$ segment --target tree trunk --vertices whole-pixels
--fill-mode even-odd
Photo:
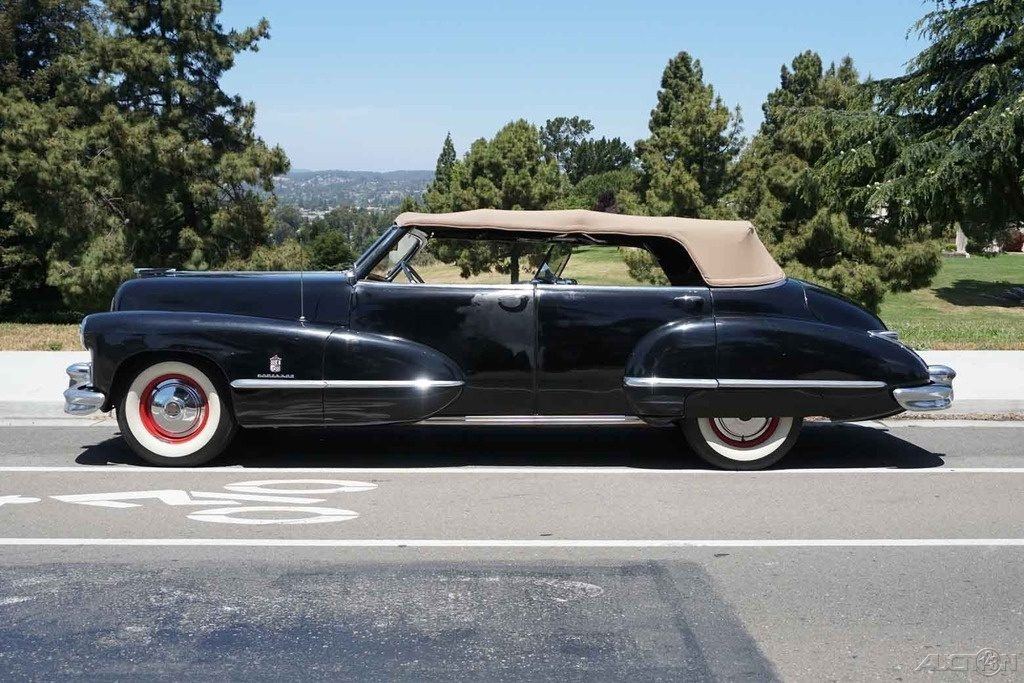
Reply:
[[[519,271],[520,247],[518,243],[513,243],[510,253],[510,265],[511,283],[515,284],[519,282]]]

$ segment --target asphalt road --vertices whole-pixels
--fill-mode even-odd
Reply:
[[[640,428],[410,428],[402,430],[247,432],[213,469],[165,470],[141,467],[110,427],[0,427],[0,679],[154,679],[620,680],[841,679],[1009,679],[1024,670],[1024,506],[1024,427],[944,423],[926,427],[811,426],[781,468],[764,473],[723,473],[704,469],[668,431]]]

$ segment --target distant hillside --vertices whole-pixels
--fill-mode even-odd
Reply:
[[[420,196],[433,178],[433,172],[424,170],[406,170],[382,172],[349,171],[339,170],[315,171],[296,170],[287,175],[275,178],[276,193],[281,203],[294,205],[307,210],[320,210],[345,205],[360,207],[384,207],[397,206],[406,195]]]

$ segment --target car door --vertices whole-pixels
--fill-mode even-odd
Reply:
[[[446,415],[523,415],[533,413],[536,328],[535,287],[530,283],[509,285],[402,283],[360,281],[355,285],[350,327],[354,333],[365,332],[392,336],[421,344],[444,355],[458,366],[465,379],[461,394],[439,414]],[[328,420],[332,410],[329,397],[324,401]]]
[[[663,328],[672,334],[676,352],[695,376],[714,376],[714,327],[711,295],[707,286],[649,286],[631,279],[617,246],[591,246],[574,249],[559,284],[544,284],[537,287],[538,335],[537,412],[550,415],[622,415],[631,413],[623,387],[625,368],[635,347],[647,336]]]

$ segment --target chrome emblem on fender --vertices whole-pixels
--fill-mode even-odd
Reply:
[[[269,359],[269,371],[272,373],[280,373],[282,365],[282,360],[279,356],[275,355]]]

